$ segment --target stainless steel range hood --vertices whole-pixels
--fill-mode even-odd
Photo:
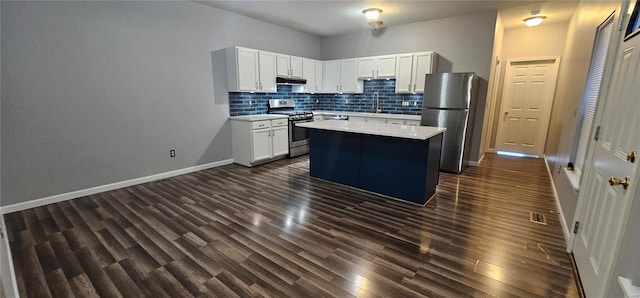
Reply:
[[[276,77],[276,84],[298,85],[303,85],[307,83],[307,80],[302,78],[292,78]]]

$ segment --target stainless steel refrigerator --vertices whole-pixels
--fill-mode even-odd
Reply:
[[[473,129],[472,127],[478,93],[478,76],[474,73],[435,73],[426,75],[422,107],[421,125],[428,126],[446,127],[447,131],[443,135],[440,170],[460,174],[465,164],[468,160]]]

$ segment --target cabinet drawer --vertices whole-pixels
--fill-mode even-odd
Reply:
[[[283,126],[289,125],[288,124],[288,119],[280,119],[276,120],[271,120],[271,123],[272,127]]]
[[[405,123],[405,121],[404,120],[396,119],[387,119],[387,123],[389,124],[404,125]]]
[[[418,120],[407,120],[406,123],[407,125],[416,126],[420,126],[420,121]]]
[[[261,121],[255,121],[251,123],[252,127],[252,129],[256,129],[267,128],[271,127],[271,121],[269,120],[265,120]]]

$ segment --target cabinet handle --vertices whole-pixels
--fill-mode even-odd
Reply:
[[[260,90],[263,90],[263,86],[261,81],[259,85],[260,86]]]
[[[259,90],[258,82],[256,82],[256,89]]]
[[[414,91],[415,93],[416,89],[416,84],[414,84],[413,92]]]
[[[318,91],[318,86],[316,84],[315,87],[316,91]]]
[[[408,91],[411,91],[411,84],[409,84],[408,89]]]
[[[338,91],[340,91],[340,87],[338,84],[336,87],[337,92]]]
[[[379,75],[379,70],[376,70],[376,77],[380,76]]]
[[[373,68],[372,71],[372,77],[376,77],[375,76],[374,73],[375,75]]]
[[[341,92],[343,88],[342,87],[344,86],[340,85],[340,90]]]

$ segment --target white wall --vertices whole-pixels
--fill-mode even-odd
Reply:
[[[560,169],[567,166],[572,152],[577,130],[578,120],[573,109],[581,106],[597,27],[617,8],[620,2],[602,2],[582,1],[573,16],[569,26],[561,62],[547,140],[545,155],[552,171],[552,176],[567,226],[572,228],[577,204],[578,195],[574,191],[565,175]]]
[[[212,67],[212,52],[234,45],[244,46],[320,59],[321,44],[318,37],[262,22],[189,1],[179,2],[53,2],[2,2],[1,21],[2,88],[1,95],[2,206],[111,183],[232,158],[228,123],[228,102],[226,91],[214,90],[214,74],[221,71]],[[169,158],[169,149],[177,149],[177,157]]]
[[[475,72],[486,80],[489,76],[490,70],[490,63],[497,12],[493,11],[461,16],[394,26],[378,31],[365,31],[330,37],[322,38],[322,55],[325,60],[334,59],[422,51],[434,51],[441,55],[438,67],[438,72]]]

